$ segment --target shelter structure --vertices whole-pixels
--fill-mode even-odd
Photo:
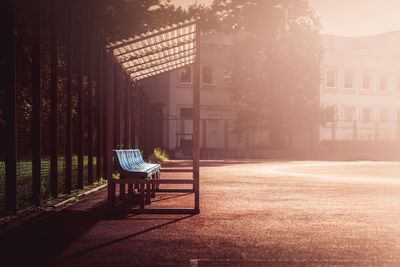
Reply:
[[[0,217],[14,214],[44,205],[51,199],[62,200],[74,191],[85,189],[104,179],[111,180],[113,171],[113,149],[134,147],[142,150],[147,156],[156,147],[157,131],[160,119],[155,112],[156,107],[149,103],[147,96],[138,83],[142,80],[181,67],[197,63],[199,34],[197,22],[193,20],[109,44],[110,34],[97,19],[103,17],[99,2],[90,0],[80,1],[59,0],[55,1],[34,1],[6,0],[0,2],[0,26],[5,37],[0,46],[0,138],[2,142],[0,146]],[[193,184],[195,195],[195,206],[190,212],[199,211],[199,87],[194,90],[193,105],[197,112],[194,117]]]
[[[109,73],[110,80],[114,80],[114,96],[112,90],[109,90],[109,99],[115,99],[114,104],[117,107],[115,115],[115,122],[120,121],[120,111],[118,111],[119,101],[126,101],[117,96],[122,78],[128,83],[126,89],[131,91],[126,94],[132,93],[137,94],[139,81],[167,72],[192,65],[194,66],[193,109],[193,178],[194,205],[193,209],[177,210],[181,212],[187,211],[197,213],[200,211],[199,206],[199,170],[200,148],[200,67],[199,63],[200,55],[200,34],[197,21],[193,19],[152,31],[130,38],[114,42],[107,45],[108,54],[112,57],[112,69]],[[107,121],[108,127],[107,150],[110,154],[113,149],[111,139],[113,134],[111,125],[113,108],[109,104],[107,113],[109,117]],[[109,156],[109,166],[107,168],[107,175],[108,179],[112,179],[111,153]],[[125,112],[126,116],[125,120],[125,132],[130,130],[129,122],[129,112]],[[109,183],[109,201],[113,193],[111,183]],[[123,146],[128,149],[132,144],[126,141]],[[122,184],[119,192],[125,192],[125,188]],[[114,148],[118,147],[118,139],[116,143],[114,137]],[[138,140],[135,139],[133,146],[137,146]],[[129,109],[130,104],[126,103],[126,109]],[[124,135],[129,136],[129,131]],[[128,188],[129,191],[134,188]]]

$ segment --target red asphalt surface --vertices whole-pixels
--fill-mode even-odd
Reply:
[[[267,161],[203,161],[201,171],[201,213],[197,215],[134,214],[130,206],[124,205],[112,211],[106,204],[106,190],[102,190],[63,210],[46,214],[24,224],[0,237],[0,261],[2,266],[154,266],[282,266],[290,265],[317,266],[400,266],[400,162],[289,162]],[[192,207],[193,194],[159,193],[150,207]],[[189,174],[164,173],[161,177],[184,177]]]

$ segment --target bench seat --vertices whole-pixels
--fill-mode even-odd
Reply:
[[[125,150],[114,150],[114,158],[116,167],[120,174],[121,175],[119,179],[113,179],[110,181],[113,185],[112,201],[114,207],[115,201],[115,184],[125,184],[132,185],[134,184],[139,186],[140,194],[140,205],[143,209],[145,202],[149,204],[151,203],[151,197],[155,197],[156,188],[159,185],[154,182],[160,179],[160,165],[148,163],[144,161],[139,149],[127,149]],[[146,183],[140,183],[137,181],[142,181]]]
[[[119,171],[122,175],[130,177],[146,179],[159,172],[160,170],[160,165],[156,164],[146,163],[143,159],[141,153],[139,149],[130,149],[128,150],[114,150],[114,155],[116,160],[116,164]]]

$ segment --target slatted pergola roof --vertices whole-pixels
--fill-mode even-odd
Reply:
[[[106,46],[108,53],[113,59],[112,69],[119,70],[121,69],[115,65],[120,65],[124,75],[133,81],[132,85],[132,89],[137,88],[138,81],[191,65],[193,65],[194,72],[193,87],[193,132],[192,136],[193,160],[192,178],[189,179],[194,188],[188,190],[194,193],[194,203],[193,208],[187,209],[169,209],[168,212],[191,213],[196,213],[200,212],[199,202],[200,154],[200,64],[199,60],[200,56],[200,33],[197,20],[189,20],[182,23],[176,24],[145,33],[134,37],[111,43]],[[113,94],[113,90],[108,90],[110,95],[109,99],[112,99]],[[108,140],[108,146],[111,147],[112,142]],[[119,105],[118,98],[117,100],[113,105]],[[110,114],[109,125],[111,125],[111,116]],[[110,136],[112,136],[112,129],[110,129]],[[113,75],[114,79],[119,75]],[[113,192],[111,186],[109,192]],[[120,84],[115,82],[114,85]],[[125,129],[129,129],[128,125]]]
[[[185,21],[185,22],[169,26],[127,39],[111,43],[107,47],[118,62],[128,74],[132,80],[137,81],[190,65],[194,63],[196,58],[196,38],[198,38],[196,34],[196,20]]]

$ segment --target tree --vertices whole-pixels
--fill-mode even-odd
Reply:
[[[238,116],[242,118],[238,123],[238,131],[242,133],[257,128],[269,126],[271,130],[272,146],[276,148],[286,148],[289,144],[290,135],[298,128],[310,128],[315,123],[319,108],[318,99],[320,76],[320,63],[321,51],[319,39],[320,24],[314,12],[309,6],[307,1],[297,0],[214,0],[211,9],[221,22],[221,31],[235,33],[238,37],[232,50],[231,65],[231,79],[229,87],[234,98],[246,106],[246,113],[250,116]]]

